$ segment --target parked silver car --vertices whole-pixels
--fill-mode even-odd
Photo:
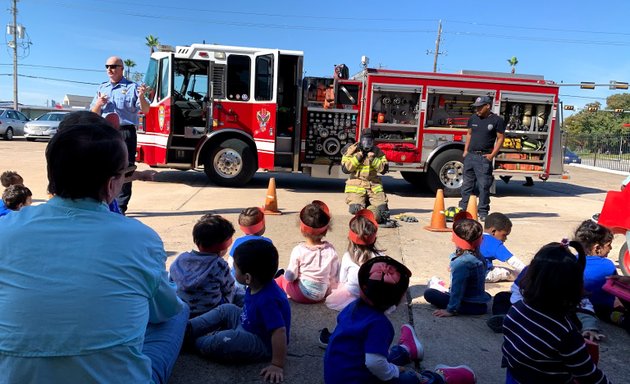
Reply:
[[[34,120],[27,122],[24,127],[24,135],[27,141],[33,141],[37,139],[49,139],[56,134],[59,124],[69,112],[63,111],[57,112],[48,112],[38,117]]]
[[[22,136],[23,134],[24,124],[30,119],[20,112],[16,110],[10,109],[0,109],[0,134],[4,140],[12,140],[14,136]]]

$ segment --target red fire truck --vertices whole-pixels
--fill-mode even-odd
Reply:
[[[347,178],[341,171],[340,162],[343,147],[358,140],[362,129],[371,128],[377,144],[387,156],[392,171],[399,171],[405,180],[418,185],[428,185],[433,191],[443,187],[447,196],[457,195],[462,184],[463,152],[467,120],[474,111],[471,105],[479,95],[490,95],[494,101],[492,111],[504,117],[507,129],[504,147],[495,160],[495,175],[539,177],[543,179],[563,173],[561,138],[557,117],[559,85],[540,76],[464,71],[457,74],[415,72],[368,68],[365,56],[362,70],[350,79],[341,71],[332,78],[303,77],[303,52],[297,51],[200,44],[162,49],[152,54],[145,81],[151,88],[151,110],[138,126],[137,160],[153,166],[181,169],[202,169],[214,183],[224,186],[242,186],[249,181],[257,170],[306,173],[314,177]]]

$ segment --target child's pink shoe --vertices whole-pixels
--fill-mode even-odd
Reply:
[[[444,365],[437,365],[435,368],[435,372],[442,376],[446,384],[472,384],[476,383],[476,377],[473,371],[469,366],[463,365],[452,367]]]
[[[401,328],[401,333],[399,341],[399,345],[403,346],[409,353],[411,361],[419,361],[423,359],[424,355],[424,350],[422,345],[415,332],[414,328],[408,324],[404,324]]]

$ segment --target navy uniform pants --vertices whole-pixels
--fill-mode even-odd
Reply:
[[[478,187],[479,195],[478,212],[479,216],[487,216],[490,209],[490,191],[493,181],[493,176],[492,161],[488,160],[483,154],[476,152],[469,152],[464,159],[463,182],[461,193],[462,198],[459,203],[459,207],[466,210],[470,196],[473,192],[476,184]]]

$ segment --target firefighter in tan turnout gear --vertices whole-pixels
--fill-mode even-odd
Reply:
[[[390,219],[387,196],[384,191],[381,179],[378,174],[385,174],[388,170],[388,162],[383,152],[375,145],[371,130],[367,129],[362,132],[360,141],[347,147],[342,158],[342,171],[351,175],[346,182],[345,190],[346,202],[349,206],[349,213],[354,214],[365,207],[373,212],[378,223],[383,227],[396,227],[396,222]]]

